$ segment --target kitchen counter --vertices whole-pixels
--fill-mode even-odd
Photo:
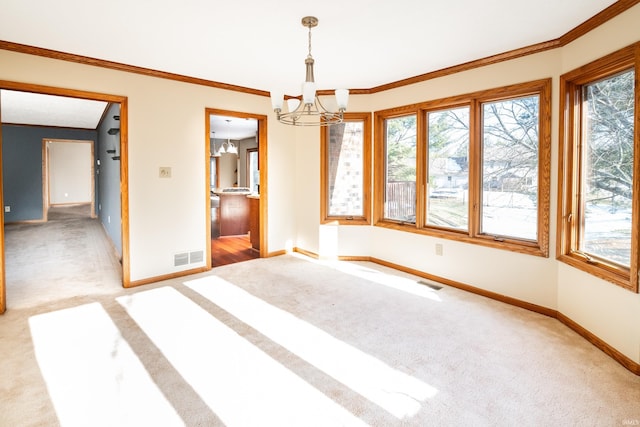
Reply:
[[[253,194],[246,196],[249,202],[249,227],[250,241],[251,245],[254,250],[260,250],[260,196],[257,194]]]
[[[216,193],[219,198],[219,210],[220,232],[220,236],[243,235],[249,233],[249,200],[246,193],[240,192],[221,192]]]

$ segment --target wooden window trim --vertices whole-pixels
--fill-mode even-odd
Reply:
[[[560,76],[560,121],[558,200],[556,256],[558,260],[587,273],[615,284],[633,292],[638,292],[638,280],[640,264],[639,252],[640,224],[640,144],[640,43],[636,43]],[[612,263],[586,255],[577,250],[577,240],[579,221],[575,221],[579,194],[580,164],[579,158],[580,152],[578,146],[581,142],[581,123],[580,92],[583,86],[631,68],[635,68],[634,151],[634,161],[633,168],[634,174],[632,210],[631,253],[629,269]]]
[[[374,225],[399,230],[416,232],[416,228],[421,219],[419,218],[421,214],[419,209],[418,200],[416,200],[416,224],[388,218],[385,218],[384,213],[386,189],[386,140],[385,142],[386,129],[385,124],[386,120],[410,115],[414,115],[419,113],[419,108],[416,104],[410,106],[400,107],[374,113],[374,214],[373,221]],[[416,119],[417,145],[416,160],[419,164],[419,152],[418,148],[422,143],[420,133],[420,119],[419,114]],[[421,169],[417,163],[416,180],[416,196],[421,190],[419,183]]]
[[[249,187],[249,183],[251,182],[251,176],[250,178],[251,173],[250,166],[250,158],[252,153],[256,153],[256,154],[258,158],[258,172],[259,170],[259,151],[258,147],[254,147],[256,148],[249,148],[246,150],[245,157],[245,179],[246,187]]]
[[[481,106],[485,103],[535,95],[539,96],[539,109],[538,188],[537,237],[536,241],[514,238],[507,236],[493,235],[481,233],[480,226],[479,213],[476,213],[471,236],[486,241],[489,246],[495,243],[502,243],[511,250],[520,247],[522,252],[547,257],[549,253],[550,194],[551,182],[551,78],[527,83],[499,88],[474,97],[477,107],[475,111],[477,122],[473,129],[476,134],[478,152],[474,153],[478,157],[474,159],[474,163],[478,169],[474,181],[478,189],[473,196],[479,197],[475,202],[477,207],[481,203],[480,199],[481,177],[482,172],[480,167],[481,159]]]
[[[371,145],[371,113],[364,113],[350,112],[344,114],[344,122],[363,122],[363,180],[362,184],[363,188],[363,215],[359,216],[347,216],[329,215],[329,190],[327,186],[329,162],[328,154],[328,144],[329,130],[326,126],[321,127],[321,132],[320,157],[321,163],[320,167],[321,171],[320,201],[321,213],[320,211],[321,224],[334,223],[342,225],[371,225],[371,158],[372,154]]]
[[[435,237],[454,240],[531,255],[545,257],[549,256],[550,194],[551,182],[551,78],[544,79],[415,104],[374,112],[374,225],[391,229],[427,235]],[[540,96],[539,127],[539,154],[537,241],[523,240],[507,236],[495,236],[480,233],[480,221],[477,207],[480,202],[481,174],[480,161],[482,155],[481,142],[481,124],[480,107],[482,103],[526,96],[535,95]],[[426,208],[426,155],[427,145],[425,128],[427,113],[462,106],[470,106],[469,177],[469,230],[453,230],[426,224],[425,212]],[[384,218],[385,159],[385,120],[404,115],[417,114],[417,178],[416,225]]]

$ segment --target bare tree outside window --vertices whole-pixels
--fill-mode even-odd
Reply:
[[[591,62],[560,76],[560,98],[562,107],[559,161],[559,178],[558,245],[558,259],[574,267],[634,292],[638,292],[638,278],[640,274],[640,253],[638,217],[639,200],[636,149],[638,142],[638,124],[639,112],[636,104],[639,94],[636,82],[640,54],[637,43]]]
[[[584,86],[582,95],[584,103],[583,116],[583,129],[586,148],[583,157],[582,193],[584,194],[582,207],[584,220],[580,231],[579,250],[614,262],[626,266],[630,265],[631,250],[633,165],[634,151],[634,72],[631,70]]]
[[[539,95],[485,103],[482,107],[482,200],[481,233],[532,240],[537,240],[539,137]]]
[[[539,256],[549,256],[549,227],[551,156],[551,78],[529,82],[375,112],[376,149],[375,154],[375,173],[374,224],[389,228],[467,242]]]

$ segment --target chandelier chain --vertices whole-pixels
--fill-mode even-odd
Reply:
[[[312,38],[311,31],[311,26],[308,26],[308,57],[312,57],[311,52],[311,36]]]

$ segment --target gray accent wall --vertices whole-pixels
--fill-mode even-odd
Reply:
[[[113,118],[120,115],[120,104],[112,104],[109,108],[97,130],[98,136],[98,142],[95,155],[96,159],[95,171],[96,175],[96,212],[120,257],[122,256],[121,213],[120,167],[120,160],[112,157],[120,155],[120,133],[113,135],[108,134],[109,129],[120,129],[120,121]],[[116,153],[107,153],[107,151],[116,149]]]
[[[43,139],[97,140],[97,132],[92,130],[83,130],[2,124],[2,158],[4,206],[10,206],[10,212],[5,212],[5,222],[43,220],[43,162],[42,143]]]

